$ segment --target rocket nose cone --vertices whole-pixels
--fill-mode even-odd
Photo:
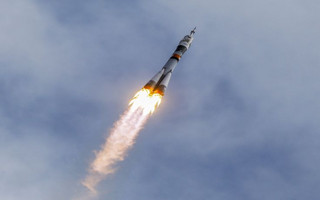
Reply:
[[[196,27],[190,32],[190,36],[192,37],[195,33]]]

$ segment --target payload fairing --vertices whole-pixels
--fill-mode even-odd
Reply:
[[[168,85],[173,71],[183,54],[187,51],[191,44],[193,40],[193,36],[196,28],[194,28],[190,33],[190,34],[185,36],[179,43],[175,51],[170,58],[159,72],[143,87],[151,91],[151,93],[155,93],[159,94],[163,96]]]

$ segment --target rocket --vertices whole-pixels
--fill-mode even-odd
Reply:
[[[193,36],[195,32],[196,26],[190,33],[189,35],[184,36],[184,37],[179,43],[176,49],[172,55],[159,72],[146,84],[143,88],[150,90],[152,94],[157,93],[155,94],[159,94],[162,96],[164,95],[165,91],[168,86],[172,73],[183,54],[187,51],[191,44],[193,40]]]

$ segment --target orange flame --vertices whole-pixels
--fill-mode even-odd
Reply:
[[[152,114],[159,105],[160,105],[162,97],[160,94],[156,93],[151,93],[151,91],[149,89],[143,88],[141,90],[137,92],[131,101],[130,100],[129,106],[131,106],[133,110],[136,110],[138,108],[142,108],[144,114]]]

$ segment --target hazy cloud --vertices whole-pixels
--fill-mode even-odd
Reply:
[[[317,23],[319,6],[316,1],[251,1],[120,1],[31,1],[13,0],[2,3],[0,10],[0,114],[1,162],[0,199],[12,200],[23,199],[71,199],[84,191],[80,182],[85,176],[88,165],[113,123],[125,108],[130,97],[165,63],[178,41],[194,27],[198,27],[193,44],[176,69],[163,103],[142,132],[135,146],[126,160],[120,164],[118,172],[99,186],[102,192],[100,199],[252,199],[317,199],[319,195],[318,188],[320,184],[319,136],[320,106],[319,75],[320,29]]]

